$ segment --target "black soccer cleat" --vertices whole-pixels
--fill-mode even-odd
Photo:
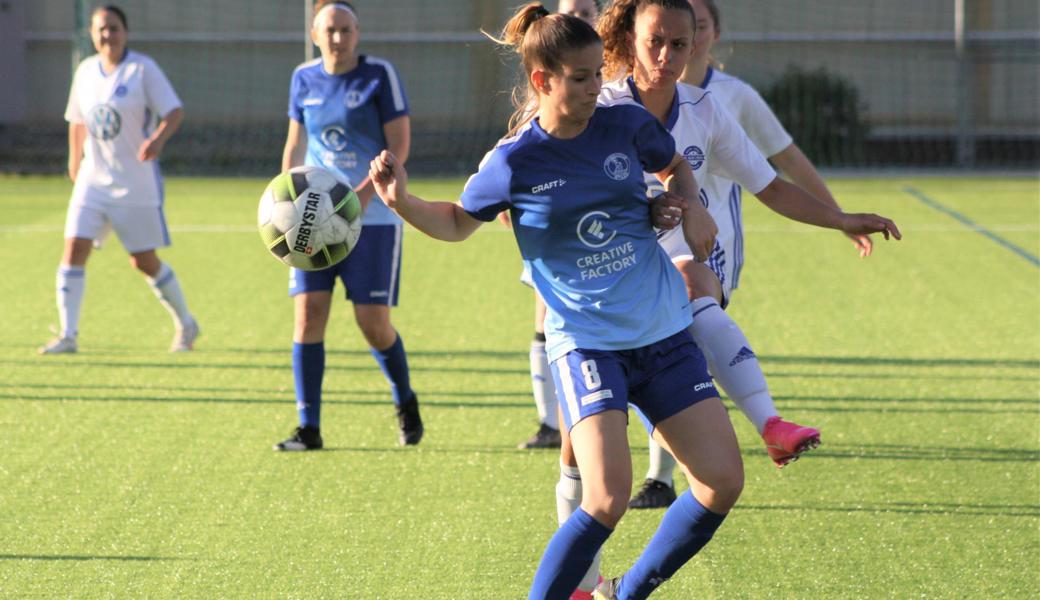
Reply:
[[[417,397],[414,393],[411,398],[396,408],[399,430],[399,444],[403,446],[408,445],[415,445],[419,443],[423,436],[424,432],[424,427],[420,415]]]
[[[647,478],[638,492],[630,501],[628,507],[634,509],[645,509],[666,508],[672,504],[676,499],[676,495],[674,487],[651,478]]]
[[[542,423],[537,431],[532,437],[518,445],[518,449],[561,448],[561,431]]]
[[[291,437],[273,446],[273,450],[278,451],[298,451],[319,450],[323,448],[323,441],[321,437],[319,428],[300,426],[293,431]]]

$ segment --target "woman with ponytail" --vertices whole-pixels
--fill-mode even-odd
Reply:
[[[504,209],[510,211],[518,247],[549,310],[545,323],[547,347],[560,402],[585,486],[581,505],[550,540],[533,579],[529,599],[567,600],[626,509],[632,478],[630,452],[626,434],[628,402],[638,405],[654,426],[654,434],[690,471],[712,481],[718,497],[731,505],[739,494],[744,476],[735,435],[710,379],[703,358],[687,331],[691,316],[682,280],[659,245],[650,219],[643,172],[653,173],[667,190],[663,195],[682,207],[683,236],[699,260],[708,259],[717,229],[697,199],[697,186],[688,163],[675,150],[674,140],[655,118],[634,102],[596,107],[601,88],[602,42],[589,24],[568,15],[551,15],[539,2],[523,6],[504,28],[501,42],[515,48],[522,58],[525,79],[517,110],[523,111],[531,100],[536,109],[531,118],[513,123],[512,131],[488,153],[466,185],[458,203],[428,202],[407,193],[407,174],[393,154],[385,151],[371,163],[370,174],[379,195],[403,218],[434,239],[462,241]],[[620,583],[620,598],[642,598],[684,564],[710,539],[723,516],[706,509],[692,512],[684,507],[666,514],[659,533]],[[708,464],[713,473],[724,464],[728,475],[718,479],[700,473]]]

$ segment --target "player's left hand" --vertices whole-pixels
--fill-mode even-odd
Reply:
[[[845,235],[852,241],[861,258],[865,258],[871,255],[873,247],[873,242],[869,235],[852,234],[846,233]]]
[[[865,236],[872,233],[881,233],[887,241],[891,237],[897,240],[901,239],[901,234],[894,222],[884,217],[875,214],[865,213],[842,213],[840,229],[849,236]]]
[[[686,205],[685,199],[680,195],[666,191],[653,198],[650,203],[651,219],[653,226],[659,229],[666,230],[670,230],[677,226],[681,222],[682,212]]]
[[[150,138],[143,142],[139,149],[137,157],[141,162],[153,160],[158,158],[162,151],[164,146],[164,141],[156,139]]]
[[[387,150],[383,151],[373,159],[370,164],[369,176],[375,187],[375,191],[389,208],[396,209],[403,200],[407,198],[407,172],[392,153]]]

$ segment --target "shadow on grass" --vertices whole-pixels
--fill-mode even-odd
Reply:
[[[0,401],[63,401],[108,402],[177,403],[222,404],[269,404],[292,406],[296,401],[288,395],[267,398],[251,397],[213,398],[182,396],[171,396],[161,397],[134,395],[123,395],[104,397],[75,394],[54,395],[32,394],[0,394]],[[420,405],[447,408],[532,408],[533,401],[513,402],[506,401],[494,402],[437,400],[436,398],[455,398],[462,397],[485,398],[530,396],[530,392],[519,393],[513,392],[500,393],[490,392],[420,392]],[[352,395],[363,395],[378,396],[383,399],[345,399],[329,398],[329,392],[325,392],[322,405],[393,406],[388,392],[348,392]]]
[[[958,461],[981,462],[1016,462],[1031,463],[1040,462],[1040,451],[1026,448],[953,447],[886,444],[876,444],[854,447],[827,445],[826,440],[821,448],[813,451],[810,456],[814,458],[825,458],[870,460]]]
[[[79,353],[75,355],[58,357],[48,357],[32,360],[0,360],[0,365],[25,366],[36,368],[45,367],[56,367],[65,369],[76,366],[87,368],[144,368],[186,370],[196,369],[205,370],[258,370],[291,371],[292,367],[289,360],[273,364],[251,363],[204,363],[184,362],[174,359],[166,361],[127,361],[93,360],[97,356],[86,353]],[[529,368],[498,368],[410,365],[411,372],[456,373],[467,373],[487,375],[530,375]],[[366,365],[347,365],[331,363],[327,365],[328,370],[349,371],[370,371],[378,368],[374,362]],[[192,357],[205,358],[203,353],[193,353]]]
[[[765,370],[766,379],[781,378],[834,379],[842,380],[851,379],[876,380],[941,381],[980,381],[980,375],[961,375],[943,374],[923,375],[919,373],[889,373],[867,372],[803,372],[775,371]],[[1040,375],[1033,375],[1011,376],[1003,374],[999,376],[999,381],[1031,382],[1036,385],[1040,379]]]
[[[920,367],[1016,367],[1040,369],[1040,360],[1020,359],[992,359],[958,358],[860,357],[818,356],[806,355],[758,355],[763,364],[807,364],[903,366]]]
[[[1040,369],[1040,360],[1031,359],[944,358],[793,355],[760,355],[759,358],[765,366],[793,364],[916,367],[960,367]],[[527,353],[520,350],[456,350],[408,350],[409,356],[419,358],[448,358],[461,357],[479,359],[512,359],[526,364]],[[212,356],[221,354],[274,355],[286,357],[285,361],[274,368],[288,368],[290,350],[288,346],[275,348],[225,348],[203,347],[191,356]],[[88,349],[78,354],[80,358],[91,358],[129,355],[144,356],[160,354],[155,349],[102,346],[94,350]],[[328,356],[343,356],[369,359],[371,355],[367,349],[332,349],[325,350]],[[193,365],[170,360],[164,362],[114,363],[110,366],[210,366],[217,369],[216,365]],[[57,362],[60,357],[47,357],[30,361],[7,360],[3,363],[40,365],[47,361]],[[18,344],[0,344],[0,348],[22,349],[29,351],[36,348]],[[227,368],[261,368],[256,365],[231,363]],[[61,359],[72,359],[77,357],[65,356]]]
[[[773,511],[796,512],[803,511],[837,513],[870,513],[877,514],[892,513],[919,514],[964,517],[989,517],[994,516],[1017,517],[1040,517],[1040,505],[935,503],[929,502],[914,503],[906,502],[887,502],[883,503],[867,503],[851,505],[835,504],[803,504],[799,505],[789,504],[738,504],[737,511]]]
[[[111,561],[170,561],[193,560],[184,558],[150,556],[121,556],[99,555],[43,555],[21,554],[0,554],[0,560],[28,560],[51,561],[92,561],[96,560]]]

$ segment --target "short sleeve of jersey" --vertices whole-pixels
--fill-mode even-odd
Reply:
[[[506,159],[506,153],[497,148],[490,151],[482,161],[477,173],[471,176],[465,186],[460,199],[463,209],[473,218],[486,222],[494,220],[499,213],[511,207],[510,186],[512,173]]]
[[[293,120],[302,124],[304,120],[303,109],[300,103],[300,99],[303,93],[303,78],[300,70],[298,69],[293,72],[290,84],[288,104],[288,116]]]
[[[672,161],[675,155],[675,140],[662,124],[647,111],[641,109],[632,111],[640,115],[636,132],[636,148],[639,160],[645,172],[652,173],[657,173],[665,169]]]
[[[711,134],[712,173],[736,182],[753,194],[758,193],[776,178],[776,174],[764,156],[729,112],[715,102],[714,122]]]
[[[794,141],[759,93],[749,86],[744,86],[742,107],[740,124],[757,147],[767,157],[771,157],[788,147]]]
[[[382,124],[384,124],[408,113],[408,101],[403,86],[393,65],[387,61],[380,59],[370,59],[369,62],[382,68],[382,73],[380,77],[380,83],[378,96],[376,102]]]
[[[82,70],[82,63],[79,69],[77,68],[72,81],[69,97],[64,116],[65,120],[70,123],[79,124],[85,123],[85,119],[81,112],[77,96],[78,83],[81,78],[80,74]]]
[[[174,89],[159,66],[152,60],[146,58],[143,82],[148,104],[161,119],[173,110],[182,106],[181,102]]]

